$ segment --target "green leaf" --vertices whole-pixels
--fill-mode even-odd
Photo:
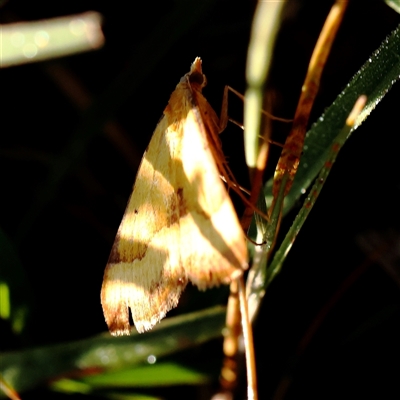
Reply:
[[[3,68],[26,63],[52,59],[94,49],[102,46],[104,39],[100,26],[101,20],[101,15],[96,12],[89,12],[70,16],[30,22],[7,24],[1,26],[1,58],[0,67]]]
[[[114,371],[94,376],[89,376],[83,379],[84,382],[94,387],[102,387],[106,386],[121,387],[150,387],[171,385],[192,384],[200,384],[205,383],[209,379],[206,374],[173,362],[163,362],[152,365],[145,365],[139,368],[125,369],[121,371]]]
[[[400,13],[400,0],[385,0],[385,3],[394,10],[399,13]]]
[[[92,338],[70,343],[40,347],[16,352],[0,353],[0,372],[6,382],[19,392],[35,387],[56,376],[60,376],[72,371],[82,372],[95,370],[102,371],[123,368],[148,361],[149,357],[159,358],[191,347],[195,347],[205,342],[222,336],[222,332],[225,322],[225,308],[220,306],[165,320],[151,331],[140,335],[134,330],[130,337],[122,337],[116,338],[106,334]]]
[[[13,243],[4,232],[1,228],[0,230],[0,303],[0,318],[10,321],[12,331],[16,334],[21,334],[26,327],[27,318],[33,303],[33,297],[31,288],[24,268],[20,259],[16,248]]]
[[[287,233],[278,250],[277,250],[271,263],[267,270],[266,287],[270,284],[274,278],[280,271],[288,253],[299,232],[307,218],[317,199],[325,183],[340,150],[348,138],[353,126],[346,123],[335,139],[333,144],[329,150],[325,159],[324,164],[314,184],[304,202],[303,206],[297,215],[291,227]]]
[[[245,150],[246,162],[249,168],[255,168],[259,150],[259,135],[261,124],[261,116],[260,111],[263,106],[262,101],[263,95],[263,91],[274,49],[275,41],[280,25],[280,14],[285,4],[285,0],[276,2],[258,2],[252,25],[252,31],[249,45],[246,69],[246,74],[247,86],[244,105],[244,125],[246,126],[245,135]]]
[[[304,149],[300,164],[291,189],[285,200],[283,214],[287,213],[295,203],[306,191],[323,167],[336,138],[344,125],[345,121],[358,97],[363,94],[367,95],[368,101],[363,111],[357,119],[353,131],[362,123],[400,77],[400,25],[381,45],[360,69],[333,103],[313,126],[307,134],[304,145]],[[256,265],[256,269],[249,274],[248,289],[249,307],[253,316],[257,311],[267,286],[277,274],[293,242],[290,238],[288,243],[284,243],[284,249],[278,250],[279,256],[273,267],[273,271],[266,272],[268,259],[265,254],[258,254],[259,261]],[[272,179],[266,183],[264,189],[267,205],[272,203]],[[264,246],[259,252],[267,252],[270,250]]]
[[[363,94],[367,95],[368,101],[364,111],[354,130],[362,123],[390,89],[400,76],[400,26],[394,30],[392,34],[383,41],[381,45],[371,56],[355,75],[333,103],[311,128],[306,137],[304,145],[304,149],[300,164],[291,189],[285,199],[284,214],[288,212],[317,176],[323,165],[326,154],[343,125],[357,98]],[[266,201],[269,205],[272,200],[272,178],[265,186]]]

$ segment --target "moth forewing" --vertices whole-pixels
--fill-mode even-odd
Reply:
[[[180,217],[181,244],[180,248],[182,259],[185,263],[186,272],[190,280],[200,288],[205,288],[217,285],[221,283],[229,283],[235,273],[242,270],[247,261],[247,252],[243,232],[238,221],[230,199],[221,180],[210,150],[206,135],[201,133],[203,128],[196,120],[196,111],[190,110],[186,118],[184,132],[182,138],[182,151],[181,156],[183,171],[186,177],[184,192],[184,200],[189,213]]]
[[[244,235],[227,192],[220,178],[217,166],[213,157],[215,141],[209,139],[208,125],[218,123],[218,118],[200,92],[206,81],[201,69],[201,60],[196,58],[189,73],[183,77],[171,96],[162,118],[156,128],[138,171],[133,191],[116,237],[104,275],[101,298],[105,319],[113,335],[130,334],[129,307],[138,332],[149,330],[172,308],[176,306],[181,293],[189,280],[202,289],[229,282],[247,267],[247,250]],[[200,108],[209,107],[204,114]]]

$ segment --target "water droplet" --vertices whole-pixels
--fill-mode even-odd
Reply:
[[[71,33],[77,36],[80,36],[84,34],[86,28],[86,24],[83,19],[79,18],[75,18],[77,19],[72,20],[69,25],[69,30],[70,28]]]
[[[40,48],[42,48],[46,47],[49,43],[50,37],[49,39],[49,35],[46,30],[41,30],[37,32],[36,32],[34,36],[34,41],[36,45]]]
[[[135,345],[134,350],[137,354],[142,355],[145,353],[146,353],[146,347],[142,345],[138,344],[139,345]]]
[[[156,358],[157,357],[153,355],[149,355],[147,358],[147,362],[150,364],[155,364],[157,360]]]
[[[36,45],[32,43],[26,43],[28,44],[24,45],[22,50],[25,57],[30,59],[35,57],[37,54],[38,50]]]

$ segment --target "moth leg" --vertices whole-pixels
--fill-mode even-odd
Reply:
[[[225,129],[227,124],[228,120],[238,126],[244,130],[244,125],[228,117],[228,92],[230,91],[233,93],[244,102],[245,98],[241,93],[237,91],[233,88],[227,85],[226,85],[224,89],[222,104],[221,108],[220,125],[221,130],[220,133]],[[274,116],[274,115],[262,109],[261,108],[260,112],[265,115],[272,120],[284,122],[292,122],[294,119],[288,119]]]
[[[225,130],[228,123],[228,120],[230,120],[228,116],[228,92],[230,87],[226,85],[225,85],[224,89],[220,115],[219,124],[219,134]]]

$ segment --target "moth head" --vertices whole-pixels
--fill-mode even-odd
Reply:
[[[196,58],[192,64],[189,73],[186,74],[181,80],[181,82],[185,82],[189,83],[191,87],[195,87],[197,86],[199,90],[206,86],[207,82],[206,76],[202,73],[202,62],[200,58],[196,56]]]

